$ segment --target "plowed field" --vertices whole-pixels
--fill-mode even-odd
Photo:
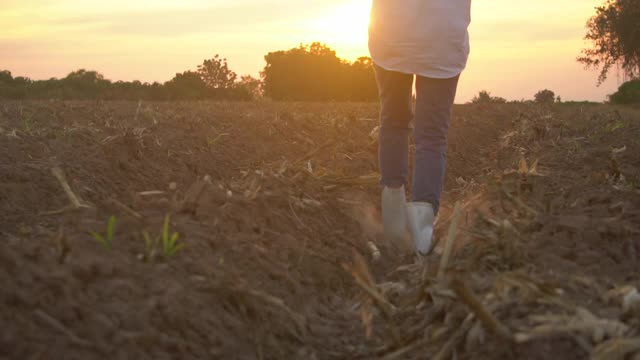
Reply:
[[[603,106],[466,105],[456,107],[450,133],[449,164],[443,208],[438,223],[438,249],[428,259],[416,259],[403,244],[386,244],[381,238],[377,168],[377,106],[368,104],[57,102],[0,102],[0,359],[631,359],[640,349],[640,137],[640,110]]]

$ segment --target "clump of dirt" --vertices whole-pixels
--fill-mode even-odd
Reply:
[[[7,358],[201,358],[400,359],[425,358],[548,358],[548,352],[566,358],[608,357],[613,350],[632,354],[637,333],[637,239],[639,180],[637,111],[600,106],[543,108],[508,104],[493,107],[457,106],[451,130],[447,192],[438,227],[439,253],[420,263],[379,238],[376,144],[377,108],[369,104],[56,102],[0,103],[0,204],[1,232],[0,279],[3,283],[0,346]],[[459,235],[452,255],[441,263],[448,232],[455,221]],[[107,238],[109,217],[116,219],[110,248],[89,234],[92,230]],[[179,233],[174,250],[162,240]],[[454,216],[452,209],[459,200],[463,216]]]

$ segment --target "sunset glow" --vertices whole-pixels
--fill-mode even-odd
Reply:
[[[119,0],[104,2],[81,0],[4,0],[0,4],[0,69],[8,69],[17,76],[28,76],[35,79],[61,77],[78,68],[96,69],[112,80],[167,81],[177,72],[193,69],[205,59],[219,53],[229,59],[230,66],[238,73],[257,76],[264,65],[263,55],[271,51],[289,49],[303,43],[322,41],[337,51],[338,56],[350,60],[367,55],[367,27],[371,0],[325,1],[196,0],[132,1]],[[615,74],[602,87],[596,87],[597,72],[584,70],[575,60],[583,46],[584,25],[601,1],[591,0],[542,1],[518,3],[506,0],[472,1],[471,58],[460,85],[458,102],[468,101],[478,90],[486,89],[497,95],[512,99],[529,98],[541,88],[550,88],[565,99],[602,101],[618,85]]]
[[[319,34],[320,40],[329,44],[336,44],[341,43],[350,44],[353,50],[361,52],[358,56],[362,55],[362,47],[367,41],[370,8],[371,4],[371,0],[353,0],[343,5],[339,5],[316,18],[309,20],[308,25],[309,31],[314,33]],[[347,54],[342,56],[348,57]]]

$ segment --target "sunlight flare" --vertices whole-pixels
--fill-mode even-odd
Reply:
[[[370,17],[371,0],[354,0],[342,5],[338,6],[331,10],[310,21],[310,29],[325,35],[329,41],[336,42],[365,43],[367,40],[368,28]]]

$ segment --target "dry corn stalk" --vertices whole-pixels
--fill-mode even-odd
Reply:
[[[62,169],[56,166],[51,169],[52,174],[54,175],[61,185],[65,193],[70,201],[72,206],[76,209],[83,208],[89,208],[89,206],[81,202],[79,198],[72,190],[69,184],[66,179],[66,178]]]
[[[442,278],[447,268],[449,259],[452,251],[454,241],[457,235],[458,225],[458,220],[460,215],[461,209],[461,205],[458,201],[455,206],[452,221],[450,225],[447,240],[445,244],[445,248],[440,264],[438,272],[438,278]]]
[[[324,181],[335,184],[346,185],[376,185],[379,181],[379,173],[373,173],[371,174],[353,177],[347,177],[333,178],[325,177]]]
[[[599,345],[594,351],[591,357],[592,360],[622,360],[627,359],[629,355],[640,353],[640,338],[631,338],[627,339],[621,338],[616,338],[607,341]]]
[[[540,324],[527,333],[520,333],[516,335],[516,342],[523,343],[540,338],[558,334],[571,333],[577,333],[585,336],[589,336],[593,342],[598,343],[602,342],[606,338],[617,338],[622,337],[628,332],[629,328],[626,324],[614,320],[598,318],[586,309],[582,308],[578,308],[574,316],[560,315],[534,315],[530,316],[530,320],[534,323]]]
[[[454,279],[451,284],[459,299],[463,301],[473,312],[475,315],[490,331],[504,340],[511,342],[514,340],[510,332],[482,303],[468,286],[460,279]]]
[[[401,339],[398,330],[393,321],[393,312],[395,311],[395,307],[390,303],[388,301],[383,293],[381,293],[376,285],[367,265],[366,261],[363,256],[356,252],[354,252],[354,261],[352,265],[343,265],[344,269],[351,273],[357,285],[369,295],[371,301],[381,312],[386,321],[388,322],[390,331],[395,344],[401,344]],[[363,317],[363,321],[368,318]],[[367,324],[365,320],[365,327]]]

